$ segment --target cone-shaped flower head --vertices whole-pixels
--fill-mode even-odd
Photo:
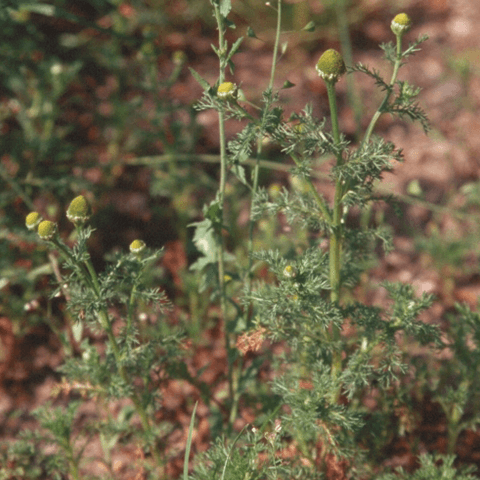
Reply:
[[[346,67],[343,59],[340,53],[333,49],[329,49],[323,53],[316,65],[316,69],[319,75],[326,81],[334,83],[338,81],[339,77],[346,72]]]
[[[237,95],[237,88],[235,84],[231,82],[224,82],[218,86],[217,92],[217,96],[222,99],[228,99],[232,98],[235,99]]]
[[[187,56],[184,51],[178,50],[173,53],[172,60],[175,65],[184,65],[187,60]]]
[[[399,13],[401,14],[396,15],[392,21],[391,25],[391,29],[394,34],[398,36],[401,36],[410,30],[412,23],[411,19],[408,15],[404,13]]]
[[[79,224],[83,224],[88,220],[89,216],[89,208],[85,198],[81,195],[75,198],[70,204],[67,211],[67,217],[72,223]]]
[[[146,246],[145,242],[141,240],[137,239],[131,243],[129,248],[131,253],[137,254],[144,250]]]
[[[41,215],[37,212],[33,212],[29,213],[26,217],[25,221],[26,227],[30,230],[35,230],[42,220],[42,219]]]
[[[57,226],[54,222],[46,220],[43,220],[38,226],[38,235],[44,240],[50,240],[56,235],[57,231]]]
[[[296,274],[294,267],[292,265],[288,265],[284,268],[283,273],[284,277],[289,278],[293,278],[297,275]]]

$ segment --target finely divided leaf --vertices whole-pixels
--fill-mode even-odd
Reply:
[[[243,40],[243,37],[239,37],[241,38],[238,38],[232,46],[232,47],[227,57],[227,61],[231,59],[234,54],[235,54]]]
[[[227,17],[232,8],[231,5],[231,0],[221,0],[220,3],[220,12],[223,17]]]
[[[189,69],[192,74],[197,81],[202,87],[205,91],[208,91],[210,88],[210,84],[197,73],[193,68],[189,67]]]

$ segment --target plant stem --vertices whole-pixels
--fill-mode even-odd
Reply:
[[[386,106],[393,91],[393,88],[396,81],[399,69],[401,65],[402,55],[402,35],[396,35],[396,58],[392,75],[386,94],[382,102],[377,110],[373,116],[368,127],[363,140],[360,146],[360,148],[366,145],[369,141],[375,126],[378,120],[383,113]]]
[[[259,159],[262,149],[262,143],[260,138],[257,142],[257,154],[255,160],[255,165],[253,171],[252,199],[250,208],[249,232],[247,249],[248,255],[248,261],[246,283],[247,296],[250,296],[252,289],[253,269],[253,259],[252,255],[253,249],[253,237],[255,222],[252,217],[253,200],[258,190],[259,172],[260,168],[259,163]],[[246,308],[247,327],[249,323],[250,311],[250,304]]]
[[[352,46],[349,31],[349,26],[347,17],[345,0],[335,0],[335,8],[342,55],[347,65],[352,65],[353,61]],[[346,77],[348,102],[353,111],[354,115],[356,128],[355,133],[356,140],[360,140],[362,111],[361,98],[360,94],[356,88],[354,78],[351,74]]]
[[[454,455],[458,438],[461,431],[461,429],[458,424],[454,425],[448,424],[447,445],[447,450],[446,454],[449,455]]]
[[[74,480],[80,480],[80,476],[79,472],[78,463],[75,459],[74,457],[75,457],[72,446],[69,443],[66,448],[66,454],[68,461],[70,473],[73,479]]]
[[[253,269],[253,259],[252,255],[253,249],[253,237],[255,222],[252,218],[252,214],[253,202],[258,190],[260,166],[260,156],[262,152],[262,138],[257,138],[257,148],[252,176],[252,187],[251,191],[252,199],[250,207],[250,215],[247,250],[248,254],[248,263],[246,273],[246,286],[247,296],[250,296],[252,289]],[[238,409],[238,404],[240,399],[239,384],[242,366],[240,361],[232,373],[232,402],[229,421],[229,425],[233,425]],[[270,78],[268,88],[269,92],[273,90],[277,59],[281,28],[281,16],[282,0],[278,0],[277,19],[276,33],[273,54]],[[246,327],[248,328],[250,323],[251,305],[246,305],[244,314]],[[250,116],[252,121],[255,120]]]
[[[330,296],[331,303],[339,304],[340,298],[341,274],[340,276],[342,242],[343,230],[342,226],[343,214],[343,207],[342,202],[343,190],[341,182],[338,178],[335,183],[335,190],[333,208],[333,217],[331,225],[330,248],[329,264],[331,289]],[[331,116],[332,129],[334,141],[336,146],[340,146],[340,137],[338,121],[338,115],[335,92],[335,82],[331,81],[326,81],[327,91]],[[331,377],[336,380],[342,369],[342,352],[335,344],[332,358]],[[336,345],[340,339],[340,327],[332,324],[332,340]],[[337,166],[341,166],[343,163],[342,151],[336,152]],[[336,403],[341,390],[337,387],[332,399],[332,403]]]
[[[228,332],[229,328],[227,318],[227,311],[225,281],[225,264],[224,255],[225,249],[223,235],[226,178],[227,164],[225,126],[225,119],[224,112],[221,108],[218,113],[219,117],[220,164],[220,177],[218,195],[218,202],[220,205],[220,228],[218,234],[217,245],[218,267],[218,276],[220,295],[220,305],[225,331],[225,344],[227,356],[228,372],[227,371],[230,404],[229,428],[231,428],[236,417],[237,408],[235,398],[235,376],[233,371],[234,361],[233,357],[234,351],[235,337],[234,333]],[[225,82],[226,56],[227,45],[224,37],[225,30],[225,24],[224,19],[216,2],[212,2],[219,33],[219,84]]]
[[[136,291],[136,283],[132,288],[128,305],[127,322],[127,331],[130,332],[131,330],[132,325],[133,321],[133,314],[135,305]]]
[[[10,186],[24,202],[31,211],[35,211],[35,206],[30,198],[24,191],[17,181],[13,178],[10,175],[3,165],[0,165],[0,177],[4,179],[4,181],[10,185]]]
[[[272,90],[273,88],[275,74],[277,62],[278,50],[280,38],[281,29],[282,11],[282,0],[278,0],[277,18],[276,33],[273,54],[271,72],[269,84],[269,89]]]
[[[117,365],[118,371],[125,384],[131,384],[131,379],[125,369],[120,351],[106,307],[104,305],[100,310],[98,316],[99,322],[106,333],[113,354]],[[145,433],[150,433],[152,429],[146,412],[141,400],[134,390],[130,397],[137,413],[139,415],[142,426]],[[92,285],[97,298],[101,299],[101,290],[97,275],[89,258],[87,258],[84,262],[90,276]],[[151,451],[153,457],[156,465],[160,466],[161,460],[159,455],[154,446],[152,446]]]
[[[253,273],[252,271],[253,261],[252,255],[253,249],[253,233],[255,222],[251,219],[252,215],[253,200],[257,194],[258,188],[260,165],[260,156],[262,152],[262,139],[257,139],[257,150],[255,159],[255,163],[253,171],[252,200],[250,208],[249,237],[247,250],[248,248],[247,286],[248,297],[251,293]],[[268,88],[271,92],[273,89],[276,69],[278,52],[280,39],[282,14],[282,0],[278,0],[276,33],[274,45],[270,78]],[[247,324],[248,326],[249,312],[250,308],[247,307]]]
[[[70,262],[76,264],[78,268],[83,281],[86,287],[96,291],[94,284],[92,282],[91,276],[86,268],[86,266],[76,262],[74,257],[70,251],[60,239],[61,238],[57,237],[50,240],[65,260]]]
[[[328,224],[332,225],[332,218],[325,202],[321,195],[318,192],[310,177],[305,177],[305,181],[308,185],[322,213],[324,219]],[[301,166],[301,162],[295,154],[291,154],[291,157],[294,161],[297,166]]]

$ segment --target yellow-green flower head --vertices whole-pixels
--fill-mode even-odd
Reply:
[[[322,54],[316,65],[316,69],[319,75],[326,81],[334,83],[338,81],[339,77],[346,72],[346,67],[342,55],[334,49],[329,49]]]
[[[144,250],[146,247],[146,245],[144,241],[137,239],[131,243],[129,248],[131,253],[137,254]]]
[[[29,213],[26,217],[25,221],[26,227],[30,230],[35,230],[42,220],[42,219],[41,215],[37,212],[33,212]]]
[[[46,220],[44,220],[38,225],[38,229],[37,232],[41,239],[46,240],[50,240],[56,235],[57,231],[57,226],[54,222]]]
[[[404,13],[399,13],[401,14],[396,15],[392,21],[391,26],[391,30],[395,35],[400,36],[404,34],[411,29],[412,21],[408,15]]]
[[[280,196],[282,189],[281,185],[277,183],[274,183],[269,186],[268,191],[270,198],[273,200],[277,199]]]
[[[185,52],[180,50],[178,50],[174,52],[172,56],[172,60],[175,65],[183,65],[187,60],[187,56]]]
[[[11,18],[15,21],[19,23],[27,23],[30,19],[30,11],[28,11],[26,7],[21,7],[17,10],[16,10],[8,12]]]
[[[66,213],[67,217],[72,223],[79,224],[85,223],[89,217],[89,208],[86,200],[84,196],[80,195],[73,199],[68,208]]]
[[[293,278],[297,275],[296,274],[294,267],[292,265],[288,265],[284,268],[283,273],[284,277],[289,278]]]
[[[225,99],[236,98],[237,92],[237,88],[235,84],[231,82],[224,82],[218,86],[217,92],[217,96],[222,99]]]
[[[299,135],[300,135],[304,132],[305,128],[305,124],[303,123],[297,123],[299,124],[295,124],[293,128],[295,133]]]

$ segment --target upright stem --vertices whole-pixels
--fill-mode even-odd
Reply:
[[[343,190],[341,182],[338,178],[335,183],[335,190],[333,208],[333,216],[331,224],[330,249],[329,263],[331,288],[330,299],[332,303],[339,304],[340,298],[341,274],[340,276],[342,242],[343,230],[342,226],[343,208],[342,202]],[[335,81],[326,81],[327,91],[331,116],[333,137],[336,146],[339,147],[340,143],[340,137],[338,121],[338,115],[335,92]],[[331,372],[332,378],[336,379],[340,373],[342,368],[342,355],[340,350],[336,348],[333,353]],[[332,329],[332,338],[334,343],[338,343],[340,339],[340,328],[333,324]],[[336,155],[337,162],[337,166],[341,166],[343,162],[342,152],[339,150]],[[332,399],[333,404],[337,401],[340,393],[340,389],[337,389]]]
[[[130,332],[132,327],[133,320],[133,316],[135,304],[137,290],[136,288],[136,284],[133,285],[128,304],[127,321],[127,331]]]
[[[227,164],[225,127],[225,120],[224,111],[220,108],[219,115],[220,166],[220,178],[218,194],[218,201],[220,205],[220,229],[218,236],[217,244],[219,288],[220,292],[220,304],[225,331],[225,345],[227,354],[229,395],[231,408],[229,422],[230,427],[236,416],[236,406],[235,381],[233,369],[233,358],[232,352],[235,341],[234,334],[228,332],[227,317],[227,307],[225,285],[225,266],[224,253],[225,249],[222,231],[224,222],[225,195]],[[212,2],[219,32],[219,79],[220,84],[225,81],[226,57],[226,53],[227,47],[224,34],[225,32],[225,24],[224,19],[216,2]]]
[[[280,40],[282,13],[282,0],[278,0],[276,31],[271,70],[270,78],[268,88],[271,92],[273,90],[277,61]],[[252,270],[253,263],[253,259],[251,254],[253,250],[253,233],[255,222],[250,219],[249,228],[248,253],[247,284],[247,291],[249,295],[251,291],[253,273]],[[258,186],[260,166],[260,156],[262,152],[262,139],[258,139],[257,144],[257,149],[253,174],[252,197],[252,202],[251,206],[253,206],[253,200],[258,190]],[[249,314],[248,310],[246,314],[248,319]],[[252,214],[250,210],[250,218],[251,218]]]
[[[276,35],[273,53],[271,72],[269,84],[269,89],[272,90],[273,88],[274,79],[276,68],[278,52],[279,43],[280,39],[281,26],[282,10],[282,0],[278,0],[277,17]]]
[[[310,177],[305,177],[305,181],[309,187],[311,192],[314,197],[321,212],[323,216],[323,220],[330,225],[332,224],[332,218],[329,211],[326,203],[322,197],[318,192]],[[295,154],[291,154],[291,157],[294,161],[297,166],[301,167],[301,161]]]
[[[106,307],[105,306],[101,308],[98,316],[100,324],[106,333],[117,365],[119,373],[123,381],[127,384],[131,384],[131,379],[122,363],[122,358]],[[143,430],[147,433],[151,432],[151,425],[144,407],[137,393],[134,391],[130,398],[134,405],[136,411],[140,418]],[[97,275],[89,258],[85,260],[85,265],[90,275],[92,285],[97,296],[100,297],[101,291]],[[160,466],[161,458],[153,445],[151,451],[154,460],[157,466]]]
[[[72,476],[73,480],[80,480],[80,475],[78,466],[78,462],[75,459],[75,457],[72,445],[69,443],[66,448],[66,454],[69,465],[70,468],[69,468],[71,476]]]
[[[247,250],[248,252],[248,262],[246,274],[246,287],[247,295],[250,295],[252,288],[253,270],[253,260],[252,256],[253,248],[253,237],[255,222],[252,218],[252,213],[253,201],[258,190],[260,166],[260,157],[262,150],[262,138],[258,138],[257,143],[257,148],[254,167],[252,175],[252,198],[250,210],[250,215]],[[242,366],[239,361],[236,368],[232,373],[232,380],[231,384],[233,388],[232,393],[232,400],[229,422],[231,426],[236,417],[238,409],[238,405],[240,398],[240,394],[238,387]],[[278,0],[277,19],[277,23],[270,78],[268,89],[272,91],[273,87],[277,61],[278,49],[280,40],[282,0]],[[247,327],[249,326],[251,310],[250,305],[246,305],[244,313]],[[251,118],[252,122],[255,119]]]
[[[349,31],[349,27],[346,9],[346,4],[345,0],[335,0],[335,7],[342,55],[347,65],[352,65],[353,61],[352,46]],[[356,126],[355,135],[357,140],[360,140],[362,111],[361,98],[360,94],[357,90],[355,85],[354,76],[349,75],[346,77],[347,87],[347,93],[349,105],[353,110]]]
[[[393,88],[396,81],[399,69],[401,65],[402,55],[402,35],[396,35],[396,58],[392,75],[386,94],[382,102],[372,118],[366,132],[363,140],[360,146],[360,148],[366,145],[369,141],[374,129],[377,122],[380,117],[384,112],[384,108],[388,103],[390,97],[393,91]]]

